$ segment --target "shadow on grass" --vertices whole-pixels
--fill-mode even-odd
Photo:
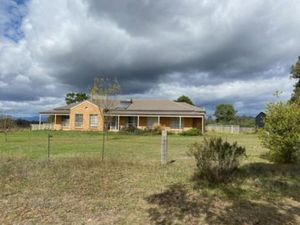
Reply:
[[[273,200],[280,199],[284,197],[294,199],[292,200],[300,201],[300,165],[284,164],[256,163],[253,163],[242,166],[238,171],[236,171],[231,180],[226,183],[212,184],[200,179],[196,175],[191,179],[194,183],[194,188],[198,190],[205,189],[216,190],[221,192],[230,199],[235,199],[233,198],[242,199],[260,200],[264,199]]]
[[[278,165],[263,163],[253,163],[242,167],[231,181],[225,184],[211,185],[202,181],[195,183],[196,190],[190,190],[181,183],[169,186],[164,192],[148,196],[145,200],[153,206],[148,210],[150,221],[154,224],[255,224],[300,224],[300,165]],[[204,194],[205,190],[213,191],[215,194]]]
[[[197,222],[199,214],[205,213],[208,209],[209,201],[205,202],[199,200],[201,199],[193,199],[189,194],[187,190],[184,185],[180,184],[175,184],[170,186],[167,190],[161,193],[152,195],[147,197],[146,200],[148,203],[156,205],[158,207],[153,207],[148,210],[149,216],[152,223],[157,224],[172,224],[182,222],[192,224],[193,222]]]
[[[269,196],[270,198],[283,197],[292,198],[293,200],[300,201],[300,164],[281,164],[259,163],[252,163],[242,167],[237,176],[232,183],[242,184],[247,183],[255,188],[261,192],[262,196],[257,197],[262,197]]]
[[[243,199],[237,200],[222,200],[216,197],[206,197],[190,192],[181,184],[176,184],[171,186],[165,191],[161,193],[152,195],[146,198],[146,201],[153,206],[148,211],[149,217],[152,224],[160,225],[183,224],[254,224],[270,225],[275,224],[298,224],[299,222],[296,217],[300,215],[300,208],[291,206],[287,207],[281,206],[282,205],[263,201],[256,201],[258,202]]]

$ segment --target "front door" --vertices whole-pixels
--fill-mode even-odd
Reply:
[[[67,115],[63,115],[62,118],[62,129],[69,129],[69,116]]]

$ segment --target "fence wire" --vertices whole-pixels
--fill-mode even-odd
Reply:
[[[103,137],[102,133],[94,132],[68,132],[46,131],[23,131],[21,132],[12,132],[7,134],[7,141],[5,141],[4,134],[0,134],[0,150],[2,156],[23,156],[35,158],[48,158],[48,136],[51,135],[50,142],[50,158],[65,157],[84,156],[101,157],[103,148]],[[136,160],[160,160],[161,136],[159,135],[142,135],[110,133],[105,137],[104,154],[104,158],[113,159]],[[168,146],[169,154],[171,159],[185,158],[188,145],[200,139],[199,137],[195,137],[191,138],[187,137],[184,138],[176,135],[168,135]]]

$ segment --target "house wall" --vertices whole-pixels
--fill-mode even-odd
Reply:
[[[161,117],[160,120],[160,124],[167,130],[181,131],[184,130],[184,131],[187,130],[194,128],[200,128],[201,130],[201,125],[200,127],[196,127],[196,124],[193,123],[193,120],[195,119],[200,121],[200,125],[201,123],[201,118],[191,118],[186,117],[185,119],[183,116],[181,120],[182,122],[183,129],[175,129],[171,128],[171,122],[172,118],[170,117]]]
[[[92,103],[86,101],[76,106],[70,110],[70,116],[69,120],[70,126],[70,130],[87,131],[103,131],[103,115],[101,111],[98,106]],[[177,132],[184,130],[188,130],[192,128],[205,129],[201,127],[203,123],[204,126],[204,121],[202,122],[202,118],[193,118],[185,117],[187,118],[182,117],[182,121],[184,126],[183,129],[171,129],[171,117],[160,117],[160,125],[167,130],[171,130]],[[97,128],[90,128],[90,114],[94,114],[98,115],[98,124]],[[82,128],[75,127],[75,114],[83,114],[83,124]],[[147,126],[147,117],[141,116],[139,119],[139,128],[144,130]],[[56,117],[56,122],[54,125],[55,130],[62,130],[62,117],[58,115]],[[120,116],[120,128],[126,127],[128,120],[127,116]]]
[[[193,118],[193,127],[196,128],[201,129],[202,127],[202,118]],[[203,121],[203,125],[204,127],[204,123]]]
[[[188,130],[193,128],[193,118],[183,118],[184,128],[184,130]]]
[[[147,117],[139,117],[139,128],[141,129],[145,129],[147,126]]]
[[[171,128],[171,122],[172,118],[170,117],[160,117],[160,125],[165,129],[169,131],[171,131],[171,130],[179,132],[183,130],[185,131],[193,128],[197,128],[201,130],[202,130],[202,118],[198,118],[182,117],[182,121],[183,129],[175,129]],[[144,129],[147,128],[147,117],[140,117],[140,123],[138,128],[140,129]],[[204,131],[204,128],[203,129]]]
[[[171,118],[167,117],[161,117],[160,120],[161,127],[162,126],[167,128],[168,126],[170,129],[171,123]]]
[[[83,103],[76,106],[70,110],[70,130],[87,131],[103,131],[103,122],[104,120],[103,115],[99,108],[95,105],[87,101],[83,102]],[[75,115],[78,114],[83,114],[83,124],[82,128],[79,128],[75,127]],[[91,114],[95,114],[98,115],[98,123],[97,128],[91,128],[90,125],[90,116]]]

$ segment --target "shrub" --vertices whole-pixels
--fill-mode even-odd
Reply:
[[[181,133],[180,134],[180,135],[185,136],[197,136],[202,135],[201,131],[200,130],[196,128],[191,128],[193,129],[190,129]]]
[[[146,128],[142,130],[142,133],[145,135],[157,135],[161,134],[163,129],[165,129],[160,125],[156,125],[152,128]]]
[[[240,159],[246,155],[245,151],[246,152],[245,148],[238,146],[236,142],[231,144],[226,141],[225,142],[220,138],[212,138],[208,139],[204,139],[203,143],[195,143],[190,146],[188,154],[195,157],[197,169],[196,172],[196,178],[205,179],[210,182],[222,182],[227,180],[233,175],[234,171],[238,168]]]
[[[159,125],[156,125],[152,128],[148,128],[140,129],[136,127],[132,126],[128,126],[121,129],[120,132],[121,133],[127,134],[131,134],[148,135],[157,135],[162,133],[163,127]]]
[[[156,125],[152,128],[154,129],[151,129],[151,133],[156,134],[161,134],[163,129],[164,128],[160,125]]]
[[[272,104],[268,105],[267,110],[264,128],[260,132],[260,137],[264,146],[270,150],[269,155],[270,160],[274,162],[283,163],[295,163],[298,159],[297,155],[300,149],[299,145],[300,141],[300,108],[297,104],[280,103]]]
[[[129,134],[141,134],[143,131],[135,127],[130,125],[131,126],[123,127],[120,131],[120,133]]]

